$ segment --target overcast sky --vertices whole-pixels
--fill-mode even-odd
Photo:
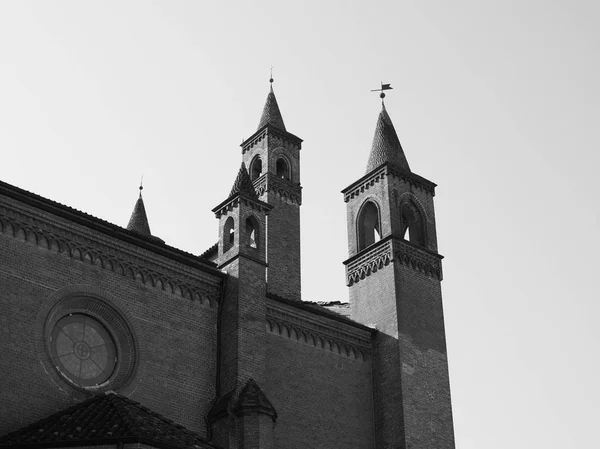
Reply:
[[[598,256],[600,250],[597,170],[600,164],[599,5],[598,1],[466,1],[178,1],[5,1],[0,2],[0,179],[125,227],[137,197],[140,174],[144,173],[144,197],[152,232],[171,245],[198,254],[217,241],[217,222],[210,210],[227,197],[241,162],[240,141],[255,132],[268,91],[269,67],[274,64],[275,90],[287,129],[303,139],[302,162],[303,299],[311,301],[348,300],[342,261],[347,258],[346,214],[341,190],[363,175],[381,102],[374,90],[382,80],[394,86],[385,101],[413,171],[438,184],[436,199],[439,250],[445,256],[443,288],[457,449],[596,448],[600,400]]]

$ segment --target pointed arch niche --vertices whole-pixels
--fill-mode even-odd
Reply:
[[[223,231],[223,253],[227,252],[234,244],[235,238],[235,225],[233,217],[228,217],[224,224]]]
[[[259,223],[255,216],[251,215],[245,219],[245,241],[247,246],[253,248],[258,248],[259,242]]]
[[[420,246],[426,246],[426,240],[425,223],[423,215],[418,206],[411,201],[405,201],[400,205],[401,225],[401,236],[403,239]]]
[[[262,172],[262,161],[259,156],[255,156],[250,165],[250,176],[252,181],[256,180],[257,178],[261,176]]]
[[[358,230],[358,249],[359,251],[375,243],[381,239],[381,228],[379,215],[379,209],[374,201],[366,201],[363,205],[358,216],[358,220],[357,224]]]
[[[276,177],[287,180],[291,180],[291,176],[290,163],[286,158],[282,156],[278,156],[276,163]]]

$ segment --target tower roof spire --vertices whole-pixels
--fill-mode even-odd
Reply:
[[[270,86],[270,91],[267,98],[260,121],[258,128],[259,129],[268,124],[276,127],[286,132],[286,130],[280,110],[278,106],[276,98],[273,89],[273,80],[272,73],[271,71]]]
[[[151,236],[151,233],[143,200],[142,196],[143,184],[143,174],[142,176],[142,180],[139,187],[139,196],[136,202],[131,216],[127,228],[128,230],[133,231],[146,236]]]
[[[229,196],[232,196],[238,193],[243,194],[252,199],[258,200],[258,197],[254,188],[253,184],[251,180],[248,172],[244,163],[242,161],[241,167],[236,178]]]
[[[367,173],[373,170],[380,165],[387,162],[402,170],[410,171],[409,165],[392,122],[388,114],[382,96],[382,108],[378,118],[370,154],[366,171]]]

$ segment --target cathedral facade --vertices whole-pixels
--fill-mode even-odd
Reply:
[[[103,448],[295,448],[452,449],[454,442],[441,292],[442,256],[438,254],[433,200],[435,184],[412,172],[385,106],[380,112],[365,174],[342,191],[347,210],[349,258],[345,262],[350,305],[303,302],[300,278],[301,139],[287,130],[271,87],[257,131],[242,143],[242,164],[229,195],[213,209],[219,229],[219,241],[199,257],[170,246],[151,234],[141,193],[126,229],[0,181],[0,257],[1,355],[0,448],[33,448],[94,447]]]

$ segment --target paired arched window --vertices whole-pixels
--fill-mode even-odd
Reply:
[[[379,217],[379,211],[375,203],[368,201],[363,206],[359,214],[358,221],[359,245],[359,251],[375,243],[381,239],[381,229]]]
[[[258,220],[253,216],[251,216],[246,219],[245,226],[246,243],[249,247],[254,248],[258,248],[258,231],[259,227]]]
[[[425,246],[426,242],[425,235],[425,230],[423,218],[417,207],[413,203],[407,202],[402,204],[401,209],[401,236],[403,239],[420,246]]]
[[[278,158],[276,162],[276,176],[283,179],[290,180],[290,171],[288,162],[283,158]]]
[[[233,246],[235,237],[234,220],[231,216],[226,221],[223,230],[223,252],[227,251]]]
[[[261,176],[262,170],[262,162],[260,158],[259,157],[255,157],[251,163],[250,172],[251,180],[254,180]]]

